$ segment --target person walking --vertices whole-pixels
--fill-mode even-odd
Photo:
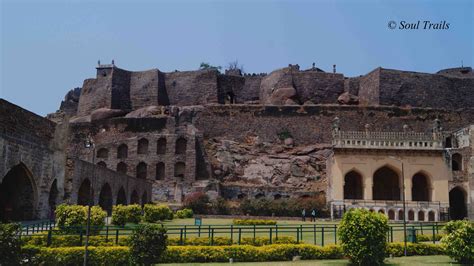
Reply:
[[[312,222],[316,222],[316,211],[314,208],[311,213],[312,221],[311,219]]]
[[[306,211],[304,208],[302,211],[302,221],[305,221]]]

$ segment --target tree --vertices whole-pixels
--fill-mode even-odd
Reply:
[[[244,69],[243,65],[239,64],[238,60],[234,60],[236,61],[229,62],[228,65],[227,70],[234,71],[240,71],[240,73],[244,73]]]
[[[7,224],[0,223],[0,265],[20,265],[20,258],[21,242],[19,238],[20,232],[20,225],[15,223]]]
[[[220,66],[213,66],[208,63],[204,62],[203,61],[200,65],[199,69],[204,70],[216,70],[218,71],[222,69],[222,67]]]
[[[130,255],[131,261],[133,265],[150,265],[158,263],[162,254],[166,249],[166,242],[167,236],[165,235],[166,229],[160,224],[140,224],[133,232],[130,238]]]
[[[461,221],[452,221],[446,224],[445,229],[447,235],[441,239],[446,248],[446,254],[450,257],[461,263],[468,265],[473,265],[470,263],[474,263],[474,225],[466,220]]]

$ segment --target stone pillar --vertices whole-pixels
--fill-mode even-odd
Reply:
[[[408,177],[406,174],[405,176],[404,182],[405,184],[405,200],[408,201],[412,201],[412,186],[411,177]],[[403,193],[403,191],[400,192]]]
[[[364,200],[372,200],[373,198],[373,181],[372,176],[364,176],[364,187],[363,185],[364,193]]]

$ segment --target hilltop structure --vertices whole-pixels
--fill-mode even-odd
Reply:
[[[350,78],[336,72],[336,65],[330,74],[315,67],[302,71],[296,64],[265,74],[242,74],[237,68],[221,73],[216,70],[162,72],[157,69],[138,72],[127,71],[111,65],[98,65],[96,78],[85,80],[83,86],[68,92],[58,111],[43,119],[5,101],[0,102],[3,151],[0,155],[1,189],[5,192],[18,185],[29,189],[9,194],[0,193],[1,218],[29,219],[46,217],[57,202],[86,203],[91,200],[109,210],[113,204],[144,203],[150,201],[182,202],[186,194],[199,191],[207,193],[211,198],[222,197],[226,199],[305,197],[324,194],[333,217],[337,218],[348,208],[366,208],[386,213],[390,219],[399,220],[406,214],[409,220],[434,221],[467,217],[474,219],[474,127],[474,72],[468,67],[443,70],[434,74],[411,72],[378,68],[363,76]],[[11,205],[22,197],[28,197],[28,207]],[[403,196],[408,202],[407,214],[400,211]]]

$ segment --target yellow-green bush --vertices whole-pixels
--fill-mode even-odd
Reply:
[[[233,222],[234,225],[275,225],[278,223],[274,220],[267,220],[249,219],[234,219]]]
[[[194,214],[193,213],[192,209],[186,208],[181,210],[176,211],[176,217],[181,219],[184,218],[192,218]]]
[[[418,242],[422,242],[433,241],[433,235],[431,234],[417,234],[416,239]],[[435,234],[434,237],[435,241],[437,241],[441,240],[442,237],[446,235],[444,234]]]
[[[458,262],[469,265],[474,265],[474,224],[466,220],[461,221],[452,221],[446,224],[445,228],[444,228],[448,235],[442,238],[442,242],[446,247],[446,254],[450,257],[454,259]]]
[[[57,226],[63,231],[72,232],[85,231],[85,228],[87,220],[87,206],[74,205],[60,204],[55,210]],[[101,207],[97,206],[93,206],[91,209],[91,217],[90,221],[92,234],[97,233],[105,224],[105,219],[107,214]]]
[[[83,236],[82,243],[79,235],[52,235],[51,240],[50,247],[72,247],[81,246],[85,245],[85,236]],[[93,235],[89,237],[89,245],[94,246],[127,246],[129,238],[128,236],[119,236],[117,244],[114,235],[109,235],[108,239],[104,236]],[[27,236],[22,237],[23,245],[32,245],[42,247],[47,247],[47,234],[37,234],[39,235]]]
[[[255,239],[252,237],[245,237],[241,239],[241,244],[244,245],[262,246],[266,245],[275,244],[297,244],[296,240],[292,237],[288,236],[280,236],[280,237],[272,239],[272,243],[270,243],[270,239],[267,237],[255,237]]]
[[[428,243],[407,243],[407,255],[409,256],[420,255],[418,256],[431,255],[440,255],[445,254],[444,246],[443,245]],[[387,255],[391,255],[397,257],[404,256],[404,242],[398,243],[388,243],[387,248]]]
[[[175,238],[168,238],[167,243],[168,246],[177,246],[181,245],[198,246],[211,246],[211,239],[207,237],[189,237],[185,239],[183,237],[183,244],[180,243],[180,238],[173,237]],[[244,245],[261,246],[266,245],[270,245],[270,239],[267,237],[256,237],[255,240],[251,237],[245,237],[241,239],[240,245]],[[214,237],[212,245],[215,246],[226,246],[234,244],[238,244],[238,239],[235,238],[233,239],[234,243],[232,243],[230,237]],[[292,237],[288,236],[280,236],[282,237],[272,239],[272,244],[296,244],[296,240]]]
[[[169,207],[165,205],[147,204],[145,204],[144,209],[144,214],[143,219],[145,222],[152,223],[159,222],[157,221],[169,220],[173,219],[173,213]]]
[[[113,206],[112,215],[112,224],[120,226],[124,226],[127,223],[138,223],[141,221],[142,217],[142,209],[140,205],[136,204],[131,204],[133,205],[117,205]]]

